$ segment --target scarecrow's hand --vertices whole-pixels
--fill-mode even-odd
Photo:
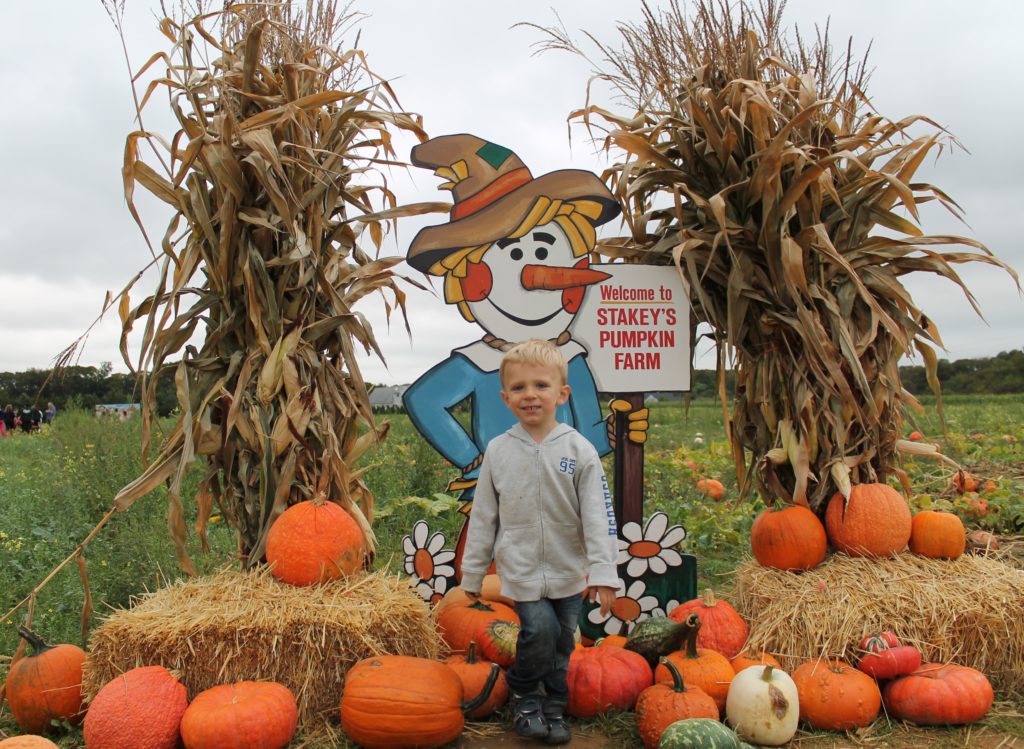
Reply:
[[[647,441],[647,432],[649,428],[649,408],[643,408],[632,410],[632,406],[628,401],[621,399],[613,399],[609,404],[609,408],[612,412],[607,419],[608,436],[610,445],[614,449],[616,445],[615,428],[617,414],[625,414],[627,421],[627,439],[631,442],[641,445]]]
[[[462,492],[475,486],[478,478],[482,456],[479,456],[479,458],[463,469],[461,475],[451,480],[446,487],[446,491],[450,493]]]

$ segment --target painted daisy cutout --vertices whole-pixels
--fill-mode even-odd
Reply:
[[[406,573],[422,581],[428,581],[436,577],[453,577],[455,573],[452,563],[455,557],[455,551],[444,549],[445,537],[440,531],[430,535],[426,521],[420,519],[413,527],[412,533],[403,537],[403,549],[405,554],[404,569]]]
[[[677,607],[679,606],[681,602],[673,599],[667,602],[663,608],[659,607],[651,611],[651,616],[658,616],[662,617],[666,616]]]
[[[603,629],[606,634],[620,634],[625,623],[627,633],[633,629],[637,622],[652,615],[659,603],[656,597],[652,595],[646,595],[646,585],[643,581],[637,580],[632,582],[627,589],[621,579],[616,599],[609,613],[602,615],[599,607],[595,607],[587,615],[588,621],[594,624],[603,624]]]
[[[420,580],[413,585],[413,588],[422,599],[432,606],[438,603],[448,591],[449,577],[438,576],[427,580]]]
[[[618,540],[619,548],[618,564],[627,564],[626,574],[634,578],[642,576],[649,570],[656,574],[664,574],[669,567],[681,566],[683,560],[679,552],[672,548],[686,538],[685,528],[681,525],[668,526],[668,515],[663,512],[655,512],[648,520],[642,531],[638,522],[630,522],[623,524],[621,532],[623,537]]]

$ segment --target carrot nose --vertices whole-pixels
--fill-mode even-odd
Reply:
[[[526,290],[560,290],[585,286],[597,283],[611,277],[610,274],[586,268],[578,268],[558,267],[539,265],[526,265],[521,274],[521,283]]]

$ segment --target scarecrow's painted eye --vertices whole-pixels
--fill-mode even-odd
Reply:
[[[513,260],[518,261],[523,258],[523,251],[517,247],[510,252],[510,256]]]
[[[542,247],[535,250],[535,255],[536,259],[543,261],[547,258],[548,254],[548,250]]]

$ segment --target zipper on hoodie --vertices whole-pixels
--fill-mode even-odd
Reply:
[[[540,568],[542,588],[541,597],[547,597],[546,532],[542,502],[542,490],[541,449],[541,444],[534,444],[535,453],[535,484],[537,488],[537,505],[538,517],[541,541],[541,551]]]

